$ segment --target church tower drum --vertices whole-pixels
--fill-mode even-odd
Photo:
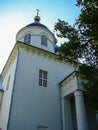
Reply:
[[[30,45],[37,47],[50,52],[54,53],[55,49],[54,51],[54,48],[56,41],[54,34],[44,25],[40,23],[40,18],[37,13],[37,16],[34,17],[34,22],[29,24],[21,29],[17,34],[16,37],[16,41],[23,42]]]

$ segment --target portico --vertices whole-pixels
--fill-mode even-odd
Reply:
[[[83,93],[83,88],[78,77],[78,76],[77,72],[74,72],[72,73],[65,79],[60,83],[61,100],[62,112],[62,116],[63,130],[88,130],[88,126],[86,114],[85,105]],[[74,105],[75,103],[76,122],[77,120],[76,127],[74,127],[74,123],[72,119],[72,109],[71,102],[70,98],[73,98],[75,102]]]

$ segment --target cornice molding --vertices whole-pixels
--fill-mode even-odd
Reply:
[[[71,73],[62,80],[59,84],[60,88],[61,87],[76,77],[77,78],[79,74],[78,73],[77,71],[74,71]]]
[[[26,44],[22,42],[20,42],[18,41],[15,45],[12,51],[9,56],[7,61],[2,71],[0,78],[3,79],[9,68],[12,64],[15,58],[19,52],[17,51],[21,48],[22,48],[26,50],[28,52],[34,53],[40,56],[42,56],[49,59],[53,60],[60,63],[69,64],[70,66],[70,63],[69,63],[64,60],[60,60],[59,56],[57,54],[49,52],[40,48],[35,47],[31,45]]]
[[[1,73],[0,79],[1,77],[2,81],[9,68],[12,64],[14,60],[17,55],[15,55],[19,52],[18,51],[17,45],[15,45],[7,60],[5,65]]]
[[[60,60],[58,55],[54,53],[49,52],[40,48],[30,45],[28,45],[24,43],[20,42],[19,44],[18,42],[19,49],[20,47],[25,49],[27,52],[31,52],[39,55],[40,56],[46,57],[50,59],[52,59],[59,62],[65,62]]]

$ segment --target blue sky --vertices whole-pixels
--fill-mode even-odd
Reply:
[[[33,19],[36,14],[36,9],[39,9],[40,11],[39,15],[41,18],[41,23],[45,24],[52,32],[54,30],[54,26],[58,19],[60,19],[69,22],[72,26],[79,14],[79,8],[75,6],[76,4],[76,0],[1,0],[0,3],[0,39],[1,41],[0,46],[1,44],[0,51],[0,72],[1,72],[5,64],[12,49],[15,44],[15,38],[16,34],[20,29],[28,24],[33,22]],[[60,42],[62,41],[57,40]]]

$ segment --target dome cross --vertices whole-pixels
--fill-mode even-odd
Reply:
[[[37,17],[38,15],[40,10],[39,9],[35,9],[37,10]]]

